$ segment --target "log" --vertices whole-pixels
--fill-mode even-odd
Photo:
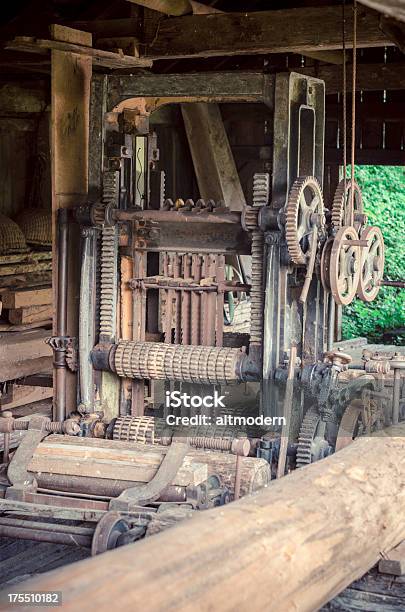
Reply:
[[[119,489],[117,481],[125,481],[126,485],[130,482],[148,482],[153,478],[167,451],[167,447],[109,440],[85,438],[76,438],[54,435],[46,438],[37,448],[29,464],[29,470],[44,475],[70,476],[76,492],[86,493],[90,482],[93,478],[92,493],[96,494],[97,480],[103,479],[102,488],[106,496],[110,491]],[[211,452],[190,448],[181,468],[172,484],[178,486],[198,485],[212,475],[217,474],[233,495],[235,476],[236,456],[224,453]],[[268,484],[270,480],[270,468],[265,460],[252,457],[243,457],[241,463],[241,495],[247,495]],[[63,479],[67,484],[69,490],[69,479]]]
[[[2,298],[3,308],[8,309],[15,309],[36,306],[47,305],[52,303],[52,289],[50,288],[28,289],[22,289],[13,291],[11,290],[2,294]]]
[[[405,536],[405,522],[403,510],[405,502],[405,424],[372,438],[361,438],[335,455],[294,472],[255,494],[223,507],[206,511],[156,536],[59,569],[13,587],[13,592],[62,590],[65,610],[110,610],[112,601],[121,612],[142,609],[147,601],[149,611],[175,610],[228,611],[259,608],[271,611],[292,610],[311,612],[319,608],[364,573],[378,561],[381,551],[393,549]],[[103,586],[108,583],[108,598]]]
[[[208,461],[208,475],[218,475],[221,479],[223,484],[227,486],[232,497],[234,493],[235,478],[236,456],[229,454],[197,450],[190,450],[194,460],[202,462]],[[251,494],[268,485],[271,477],[269,464],[263,459],[259,459],[252,457],[243,457],[241,460],[241,484],[240,495],[243,496]]]

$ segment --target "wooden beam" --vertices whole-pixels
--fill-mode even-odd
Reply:
[[[130,2],[162,13],[171,16],[179,16],[186,15],[191,13],[200,15],[205,14],[221,13],[221,11],[211,6],[192,0],[127,0]]]
[[[405,5],[403,0],[359,0],[360,3],[370,8],[405,22]]]
[[[57,310],[57,280],[58,262],[57,239],[57,215],[60,208],[76,207],[87,201],[88,185],[89,112],[90,94],[90,84],[92,73],[92,61],[91,57],[54,49],[51,52],[51,139],[52,185],[53,241],[53,277],[54,305]],[[78,337],[79,287],[80,283],[78,254],[80,250],[79,237],[76,232],[70,232],[68,244],[68,281],[67,336]],[[77,381],[76,374],[66,370],[66,408],[67,412],[77,409],[76,385]],[[71,29],[66,27],[66,43],[72,39],[84,46],[91,45],[91,34],[83,32],[71,36]],[[56,34],[59,40],[64,37],[59,28]],[[58,333],[58,322],[54,321],[54,333]]]
[[[380,25],[381,29],[387,36],[395,45],[401,52],[405,54],[405,22],[400,21],[391,17],[382,16],[380,20]]]
[[[218,104],[195,103],[193,104],[182,104],[181,108],[198,184],[200,195],[204,200],[212,199],[223,202],[230,210],[241,211],[246,203],[227,135],[224,126]]]
[[[334,50],[342,48],[341,20],[342,14],[340,6],[314,8],[310,7],[262,12],[238,13],[176,17],[161,20],[152,41],[146,47],[145,56],[154,59],[193,57],[226,56],[249,54],[259,54]],[[378,16],[360,9],[358,17],[357,48],[386,46],[392,43],[380,29]],[[348,11],[346,20],[347,46],[352,46],[352,13]]]
[[[396,90],[401,90],[405,89],[405,63],[397,63],[377,64],[357,64],[356,90],[371,91]],[[312,67],[294,68],[292,71],[311,76],[315,76],[325,81],[325,95],[338,93],[343,90],[343,81],[342,68],[335,66],[320,66],[316,68]],[[347,90],[351,92],[351,78],[347,79]],[[347,74],[351,75],[351,64],[347,68]]]
[[[160,12],[167,15],[174,16],[180,16],[192,13],[192,9],[191,4],[188,0],[129,0],[129,2]]]
[[[53,571],[13,587],[13,592],[44,591],[62,591],[66,609],[109,611],[112,602],[121,612],[142,609],[146,601],[149,612],[165,610],[217,610],[226,611],[252,609],[313,611],[320,608],[349,584],[361,576],[380,559],[380,552],[390,550],[405,538],[403,511],[405,500],[405,472],[404,468],[405,424],[372,438],[362,438],[330,457],[298,470],[250,496],[223,507],[194,514],[192,519],[153,537]],[[108,583],[108,599],[103,586]]]

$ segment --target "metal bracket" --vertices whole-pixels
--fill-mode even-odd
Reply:
[[[110,510],[130,510],[132,506],[144,506],[158,500],[165,488],[171,484],[182,464],[185,457],[189,450],[189,446],[186,440],[183,441],[176,441],[172,443],[157,472],[150,482],[143,486],[137,486],[127,489],[120,494],[118,498],[111,500],[109,507]]]
[[[37,415],[33,415],[29,421],[28,430],[18,447],[8,467],[7,476],[13,487],[24,488],[33,484],[35,479],[33,474],[28,471],[28,466],[38,445],[50,432],[45,430],[45,424],[51,420],[49,418]],[[8,497],[10,489],[7,490],[6,497]]]

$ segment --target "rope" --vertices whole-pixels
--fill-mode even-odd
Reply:
[[[342,0],[342,37],[343,45],[342,43],[343,51],[343,156],[344,178],[344,193],[346,194],[347,166],[347,137],[346,139],[347,131],[347,105],[346,92],[347,88],[346,75],[346,30],[345,7],[345,0]]]
[[[353,226],[354,220],[354,175],[355,153],[355,132],[356,110],[356,77],[357,59],[356,55],[357,43],[357,2],[354,0],[353,7],[353,48],[352,93],[352,110],[351,127],[352,131],[351,136],[351,181],[350,204],[350,225]]]

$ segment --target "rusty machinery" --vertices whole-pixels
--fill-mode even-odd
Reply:
[[[322,192],[324,143],[324,82],[298,74],[211,74],[201,75],[151,75],[95,77],[92,93],[92,131],[89,204],[59,215],[57,335],[49,340],[55,354],[56,388],[53,423],[43,419],[20,422],[7,415],[0,422],[5,441],[0,527],[15,536],[91,545],[93,554],[142,537],[162,506],[199,509],[223,503],[241,494],[241,459],[267,460],[273,468],[284,452],[291,470],[327,455],[362,431],[378,426],[382,417],[372,392],[384,398],[384,389],[375,389],[375,377],[389,372],[389,362],[374,355],[365,356],[360,375],[344,386],[339,384],[340,374],[350,372],[350,356],[332,350],[335,305],[347,305],[356,297],[369,302],[377,296],[384,267],[384,244],[380,229],[368,226],[358,185],[348,179],[339,185],[330,208],[325,205]],[[192,193],[173,193],[175,182],[170,173],[180,173],[167,137],[160,153],[152,113],[171,104],[199,103],[226,105],[243,125],[245,103],[261,111],[263,139],[248,167],[253,169],[248,179],[239,163],[239,177],[247,202],[240,206],[199,192],[203,179],[188,180]],[[257,413],[272,417],[285,413],[285,396],[293,402],[287,445],[281,452],[281,430],[250,433],[199,428],[185,433],[167,427],[157,396],[165,390],[181,389],[200,394],[244,382],[258,385]],[[80,227],[82,244],[78,336],[66,336],[68,233]],[[249,333],[229,333],[223,313],[243,294],[250,309]],[[203,449],[197,462],[203,466],[219,453],[234,455],[231,481],[216,468],[202,470],[186,460],[191,448]],[[77,379],[77,403],[66,413],[66,385]],[[9,439],[15,430],[28,430],[9,462]],[[397,381],[393,421],[398,420],[400,400]],[[137,464],[145,452],[154,470]],[[393,367],[399,373],[401,364],[398,356]],[[40,523],[26,516],[36,514]]]

